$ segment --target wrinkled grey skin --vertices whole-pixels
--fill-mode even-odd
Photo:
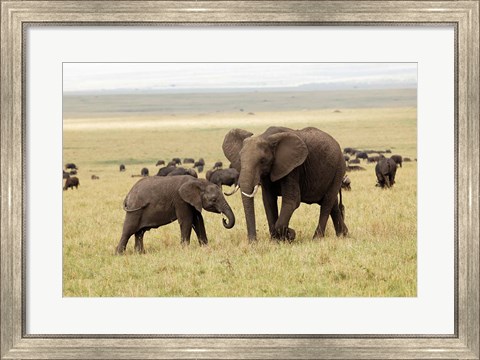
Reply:
[[[203,218],[201,213],[202,209],[216,213],[223,213],[228,220],[222,219],[224,227],[230,229],[235,225],[235,218],[232,210],[220,190],[217,186],[203,179],[197,179],[187,176],[159,177],[155,176],[143,178],[134,185],[124,200],[124,209],[126,213],[122,235],[116,250],[116,254],[122,254],[125,250],[130,237],[135,233],[135,250],[140,253],[144,253],[143,236],[146,231],[168,224],[178,219],[180,227],[182,244],[189,244],[192,227],[201,245],[206,245],[208,242]]]
[[[343,219],[338,198],[346,166],[340,146],[334,138],[319,129],[310,127],[300,130],[294,130],[282,127],[270,127],[262,134],[255,136],[250,132],[239,129],[234,129],[228,132],[224,139],[223,150],[227,158],[240,173],[239,180],[246,220],[249,240],[256,240],[256,230],[253,193],[256,185],[261,184],[263,202],[271,237],[277,239],[293,240],[296,232],[288,227],[290,219],[295,209],[303,202],[309,204],[317,203],[321,207],[318,225],[314,233],[314,238],[324,236],[327,220],[331,214],[337,236],[346,235],[348,231]],[[279,213],[277,203],[277,196],[282,196],[282,205]]]
[[[239,172],[233,168],[226,169],[210,170],[206,172],[206,179],[211,182],[219,186],[226,185],[228,186],[237,185],[239,176]]]
[[[375,170],[377,178],[377,186],[384,188],[389,188],[394,185],[397,168],[397,164],[394,160],[390,158],[386,159],[384,158],[379,161],[376,165]]]

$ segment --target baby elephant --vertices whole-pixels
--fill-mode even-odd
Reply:
[[[222,219],[224,228],[231,229],[235,223],[235,218],[232,210],[226,201],[219,187],[203,179],[197,179],[190,176],[183,176],[161,177],[156,176],[143,178],[134,185],[124,200],[124,208],[126,215],[120,241],[116,249],[116,254],[122,254],[125,250],[130,237],[135,233],[135,250],[140,253],[144,253],[143,236],[146,231],[168,224],[178,219],[180,226],[182,244],[189,244],[192,227],[195,232],[201,246],[208,243],[205,227],[201,211],[204,209],[211,212],[224,214],[228,220]]]
[[[79,180],[77,177],[73,176],[66,178],[66,180],[65,185],[63,189],[64,190],[68,190],[68,188],[72,188],[73,191],[74,186],[77,190],[79,185]]]

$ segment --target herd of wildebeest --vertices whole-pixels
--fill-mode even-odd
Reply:
[[[116,250],[117,255],[123,253],[131,236],[135,234],[135,251],[144,254],[143,236],[146,231],[179,220],[182,244],[189,244],[192,229],[196,234],[199,242],[202,246],[208,243],[201,209],[223,215],[223,226],[229,230],[235,225],[235,216],[224,195],[230,196],[240,190],[245,215],[248,239],[252,241],[257,239],[254,206],[254,198],[258,188],[262,186],[262,198],[271,239],[293,241],[296,235],[295,230],[289,227],[290,218],[301,203],[320,204],[320,216],[313,238],[323,237],[328,217],[332,219],[337,237],[349,234],[345,221],[345,208],[342,202],[342,190],[351,190],[351,181],[347,172],[367,170],[360,163],[375,163],[376,186],[389,189],[394,185],[397,168],[412,159],[392,153],[390,149],[380,150],[363,150],[347,147],[342,150],[336,140],[327,133],[312,127],[296,130],[283,127],[269,127],[264,133],[256,135],[244,129],[232,129],[224,137],[222,148],[224,154],[230,163],[226,169],[219,160],[206,172],[205,179],[198,178],[197,172],[203,172],[207,162],[202,158],[196,161],[192,158],[174,158],[170,161],[159,160],[155,165],[161,167],[155,176],[149,176],[149,168],[142,168],[139,174],[131,175],[142,177],[132,188],[124,199],[123,208],[126,213],[122,234]],[[79,187],[78,168],[74,163],[68,163],[63,171],[64,190]],[[222,193],[222,185],[234,186],[233,191]],[[125,164],[119,164],[120,173],[127,171]],[[283,197],[279,212],[277,201],[278,196]],[[92,175],[91,180],[99,180],[98,176]]]

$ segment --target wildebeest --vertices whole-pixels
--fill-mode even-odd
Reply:
[[[194,167],[205,166],[205,162],[203,158],[200,158],[199,160],[194,163]]]
[[[168,174],[178,168],[175,167],[177,166],[168,166],[160,168],[157,174],[157,176],[167,176]]]
[[[216,161],[218,162],[215,162],[213,169],[221,169],[223,167],[223,163],[220,161]]]
[[[176,167],[177,165],[178,164],[174,161],[169,161],[171,162],[168,162],[166,166],[169,167]]]
[[[181,167],[175,167],[174,170],[168,173],[167,176],[175,176],[188,175],[193,177],[198,178],[198,176],[196,172],[193,168],[188,168],[188,169]]]
[[[393,159],[389,158],[382,159],[376,164],[375,171],[377,179],[377,186],[384,188],[389,188],[395,184],[395,178],[397,167],[397,165]]]
[[[369,163],[373,163],[377,162],[381,159],[385,157],[383,155],[379,155],[377,156],[372,156],[367,158],[367,162]]]
[[[356,159],[368,159],[368,154],[365,152],[357,152],[356,155]]]
[[[398,165],[401,167],[402,167],[402,163],[403,159],[401,155],[392,155],[390,158]]]
[[[96,180],[100,179],[99,176],[95,175],[92,175],[91,178],[92,180]]]
[[[411,159],[407,157],[406,157],[402,160],[405,162],[411,162]]]
[[[141,171],[141,176],[149,176],[149,172],[148,168],[142,168]]]
[[[366,169],[360,166],[356,165],[349,165],[346,167],[346,171],[348,172],[353,171],[365,171]]]
[[[165,161],[163,160],[158,160],[156,164],[156,166],[163,165],[165,164]]]
[[[194,164],[195,162],[193,158],[186,158],[183,160],[183,164]]]
[[[176,157],[174,158],[172,158],[172,162],[173,162],[178,165],[181,165],[182,163],[180,158]]]
[[[73,176],[72,176],[68,178],[67,177],[63,190],[68,190],[68,188],[72,188],[73,190],[74,186],[77,190],[79,185],[79,180],[77,177]]]
[[[237,185],[239,176],[239,172],[233,168],[226,169],[210,170],[206,172],[206,179],[211,182],[219,186],[226,185],[228,186]]]
[[[122,172],[126,170],[125,165],[123,164],[121,164],[119,168],[119,171]]]
[[[68,163],[65,165],[66,169],[73,169],[78,170],[77,166],[73,163]]]
[[[352,159],[347,162],[350,164],[360,164],[360,159]]]
[[[64,170],[62,170],[63,172],[63,179],[66,179],[70,177],[70,174]]]
[[[345,149],[344,147],[343,153],[353,155],[358,151],[355,149],[350,147],[346,147]]]
[[[204,168],[204,165],[200,165],[196,167],[198,172],[199,173],[203,172]]]
[[[344,155],[344,159],[347,163],[350,159],[350,156],[346,155]]]
[[[77,170],[72,170],[68,173],[71,175],[76,175],[77,174]]]

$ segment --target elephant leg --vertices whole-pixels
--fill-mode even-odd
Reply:
[[[296,235],[294,230],[288,227],[290,219],[294,211],[299,207],[301,198],[300,193],[300,188],[297,180],[293,177],[291,178],[287,177],[282,185],[282,201],[280,213],[278,218],[275,224],[276,237],[287,240],[292,241],[294,240]]]
[[[134,234],[137,230],[138,223],[133,220],[131,215],[130,217],[128,213],[125,219],[121,238],[116,248],[116,254],[123,254],[125,250],[130,237]]]
[[[202,217],[201,213],[200,213],[196,211],[193,218],[193,228],[197,236],[200,245],[207,245],[208,243],[203,217]]]
[[[314,234],[313,238],[320,238],[325,236],[325,231],[327,222],[333,210],[335,204],[337,204],[335,211],[335,216],[337,219],[337,215],[340,219],[342,217],[341,212],[338,205],[338,197],[337,199],[338,190],[334,191],[329,191],[324,197],[320,203],[320,211],[319,222]]]
[[[278,211],[277,196],[272,193],[273,192],[265,191],[264,192],[262,188],[262,195],[264,207],[268,223],[270,235],[272,237],[276,237],[275,225],[278,219]]]
[[[184,245],[189,245],[190,241],[191,232],[193,224],[193,214],[190,216],[188,216],[184,218],[178,218],[180,224],[181,236],[181,244]]]
[[[342,235],[346,236],[348,232],[348,228],[346,226],[344,222],[344,215],[341,210],[338,203],[338,199],[332,208],[331,213],[331,217],[334,224],[334,227],[336,232],[336,236],[340,236]]]
[[[137,253],[144,254],[145,252],[143,244],[143,237],[145,232],[146,231],[142,229],[135,233],[135,250]]]
[[[389,176],[387,175],[385,176],[384,177],[385,186],[388,188],[390,188],[390,183]]]

